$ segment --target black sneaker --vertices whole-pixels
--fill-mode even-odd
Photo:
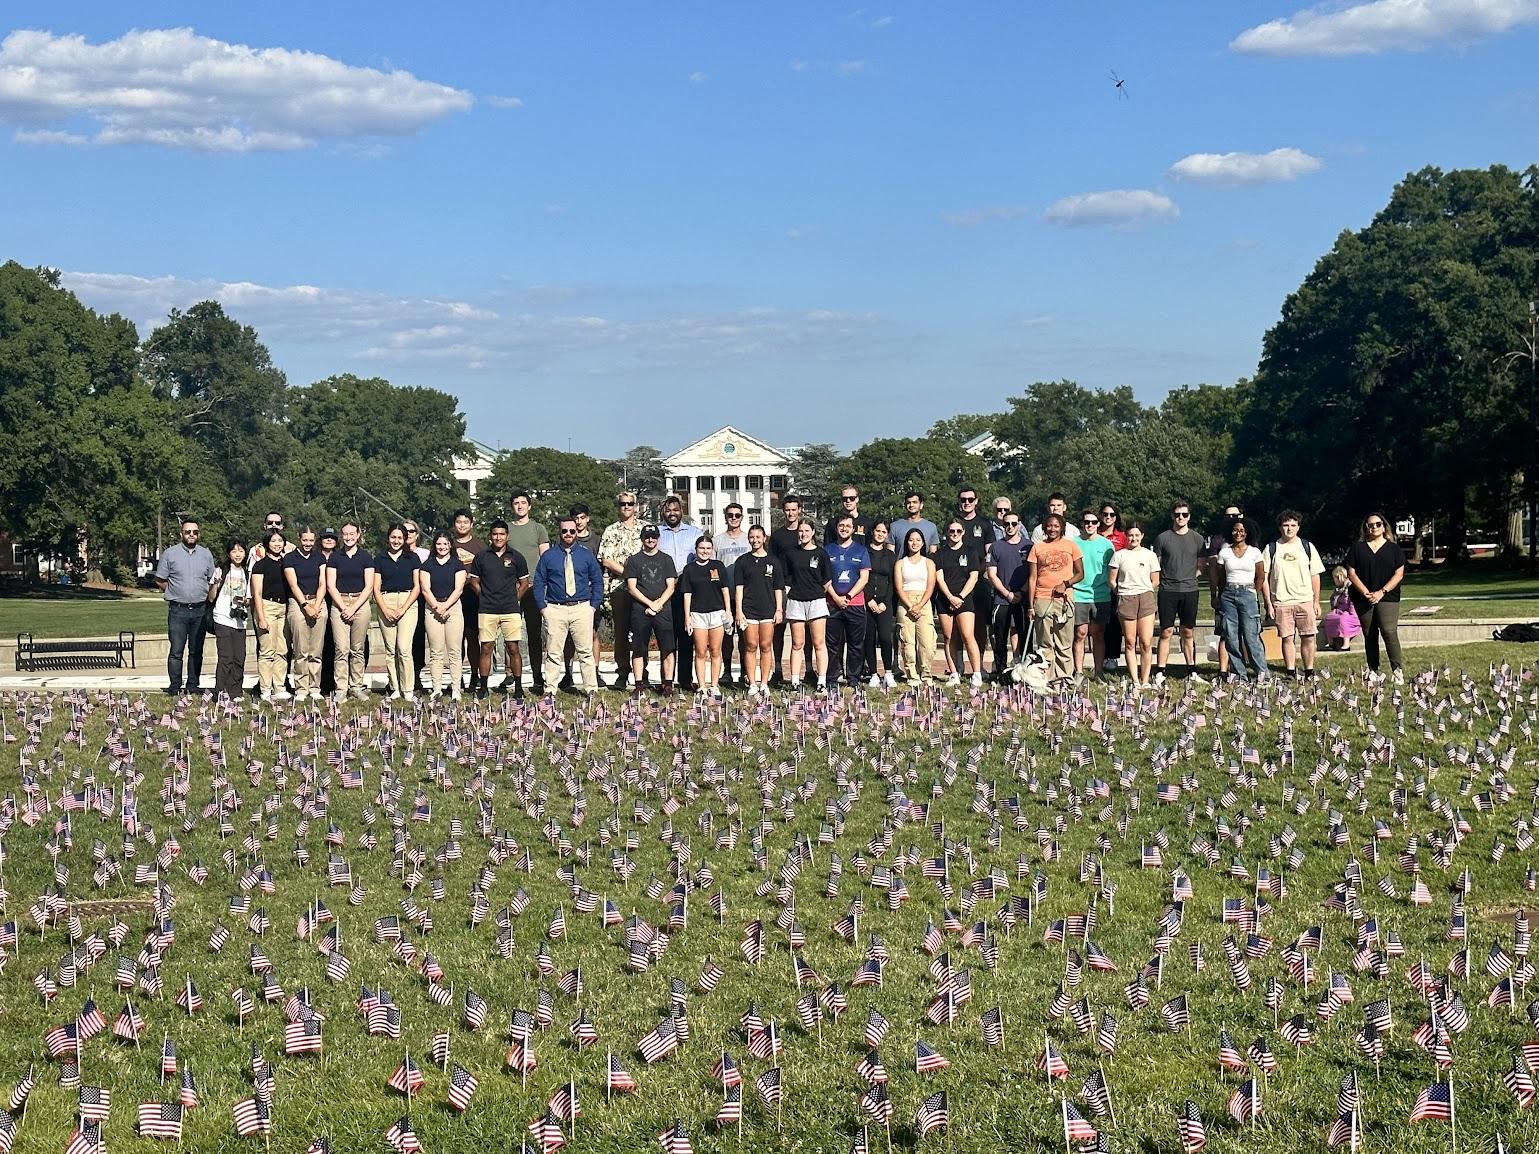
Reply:
[[[783,687],[784,683],[784,678],[782,672],[777,670],[773,672],[767,683],[769,687],[777,689]]]
[[[558,689],[565,691],[570,691],[576,688],[572,674],[569,672],[562,677],[558,683]]]
[[[485,683],[479,683],[474,691],[474,696],[479,700],[487,700],[490,695],[489,690]]]

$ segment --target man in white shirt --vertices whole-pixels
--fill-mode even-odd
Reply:
[[[1077,540],[1082,537],[1078,527],[1070,523],[1067,517],[1067,502],[1063,493],[1055,492],[1049,496],[1045,515],[1056,515],[1062,520],[1064,529],[1063,537]],[[1033,544],[1041,544],[1046,538],[1043,526],[1040,522],[1032,531],[1031,538]]]
[[[1285,509],[1278,521],[1280,537],[1266,549],[1268,613],[1277,624],[1285,666],[1290,675],[1296,675],[1294,636],[1298,634],[1305,679],[1315,674],[1316,641],[1323,561],[1315,547],[1299,535],[1300,513]]]
[[[734,586],[736,582],[734,566],[738,558],[750,551],[745,523],[745,511],[741,504],[732,501],[724,510],[727,528],[713,537],[713,555],[723,563]],[[733,630],[730,622],[722,639],[722,686],[732,685]],[[735,684],[745,689],[748,683],[746,671],[746,651],[739,647],[740,671]]]

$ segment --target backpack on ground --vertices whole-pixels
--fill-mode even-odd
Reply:
[[[1528,623],[1511,623],[1499,629],[1493,631],[1493,640],[1507,642],[1539,642],[1539,621]]]

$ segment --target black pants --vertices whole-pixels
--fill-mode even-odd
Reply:
[[[746,681],[747,677],[746,662],[746,646],[741,644],[737,645],[739,660],[739,671],[735,675],[732,671],[732,657],[734,648],[735,628],[735,618],[731,629],[724,630],[722,641],[722,667],[721,683],[725,685],[735,678]]]
[[[990,624],[994,674],[998,675],[1023,654],[1027,644],[1027,604],[1023,601],[1015,604],[998,603],[994,606],[992,619]],[[1013,649],[1009,644],[1010,633],[1014,629],[1016,640]]]
[[[877,656],[880,649],[882,669],[891,674],[895,674],[895,642],[896,620],[893,608],[890,604],[885,612],[878,614],[870,611],[868,605],[865,626],[864,654],[866,667],[872,675],[877,672]]]
[[[863,605],[849,607],[831,612],[826,622],[827,684],[834,685],[842,675],[852,687],[858,685],[862,679],[865,644],[867,611]]]
[[[670,609],[675,639],[682,648],[679,659],[676,663],[676,685],[682,689],[690,689],[694,688],[693,665],[693,641],[685,629],[684,600],[683,593],[676,591],[670,602]]]
[[[213,626],[216,642],[217,660],[214,690],[216,697],[222,694],[233,700],[239,698],[243,691],[246,650],[246,632],[244,628],[230,627],[215,622]]]
[[[520,610],[522,615],[528,654],[528,663],[536,692],[542,692],[545,686],[543,668],[544,648],[543,620],[534,596],[532,590],[520,600]]]

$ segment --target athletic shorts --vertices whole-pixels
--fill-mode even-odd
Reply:
[[[483,643],[495,643],[500,635],[505,641],[517,643],[522,637],[523,618],[520,613],[497,614],[481,612],[478,619],[479,640]]]
[[[1082,602],[1077,600],[1074,604],[1076,626],[1089,625],[1098,625],[1103,627],[1111,623],[1113,615],[1112,602],[1107,601]]]
[[[787,599],[784,617],[789,622],[805,622],[823,619],[829,617],[827,598],[820,597],[812,600],[803,600]]]
[[[1157,592],[1158,625],[1161,631],[1171,629],[1178,621],[1182,630],[1190,630],[1195,627],[1199,603],[1199,591],[1178,592],[1169,591],[1162,587]]]
[[[1152,590],[1134,594],[1120,595],[1117,602],[1117,617],[1123,621],[1136,621],[1154,616],[1156,611],[1155,594]]]
[[[960,606],[953,608],[943,594],[938,593],[932,600],[936,613],[943,617],[954,617],[963,613],[972,613],[976,616],[975,605],[970,596],[962,601]]]
[[[644,605],[633,603],[630,620],[631,650],[633,658],[645,659],[650,640],[655,638],[660,655],[668,655],[675,651],[675,640],[671,613],[667,607],[655,615],[649,613]]]
[[[725,627],[729,621],[729,615],[725,610],[702,613],[693,611],[689,615],[689,622],[692,629],[697,630],[707,630]]]
[[[1306,639],[1313,639],[1318,631],[1318,606],[1312,602],[1297,602],[1287,603],[1277,602],[1275,606],[1276,621],[1280,638],[1291,639],[1295,633]]]
[[[774,624],[773,618],[757,619],[749,618],[745,618],[744,621],[745,626],[761,626]]]

